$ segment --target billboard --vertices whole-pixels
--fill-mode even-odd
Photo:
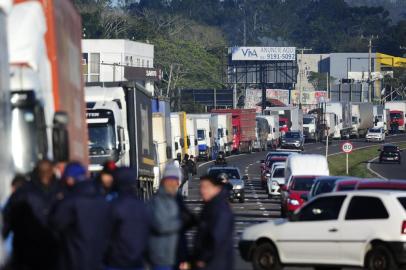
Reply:
[[[231,52],[232,60],[235,61],[296,61],[296,47],[232,47]]]

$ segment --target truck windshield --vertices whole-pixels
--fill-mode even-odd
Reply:
[[[36,122],[35,115],[32,108],[13,108],[12,113],[11,127],[12,149],[11,149],[13,157],[14,165],[16,167],[16,171],[20,173],[27,173],[33,169],[37,161],[38,157],[36,153],[36,147],[32,147],[37,145],[36,134],[37,136],[36,127]]]
[[[313,118],[303,118],[303,124],[307,125],[312,124],[316,123],[315,122],[315,119]]]
[[[197,130],[197,139],[200,140],[205,140],[205,131],[203,130]]]
[[[390,118],[393,119],[402,119],[402,114],[400,113],[390,113]]]
[[[358,122],[358,118],[356,117],[352,117],[352,124],[357,124]]]
[[[92,150],[98,149],[103,150],[114,150],[115,148],[115,134],[113,125],[109,124],[90,124],[88,125],[89,135],[89,149]]]
[[[221,129],[220,127],[218,130],[218,139],[222,138],[224,136],[223,131],[222,127]]]

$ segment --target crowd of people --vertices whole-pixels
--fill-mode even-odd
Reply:
[[[170,270],[205,269],[216,270],[233,269],[233,214],[228,202],[229,192],[222,179],[215,179],[209,176],[200,176],[200,192],[204,205],[200,215],[193,214],[184,202],[180,187],[184,181],[183,172],[194,174],[193,163],[188,162],[189,158],[182,164],[168,164],[162,176],[159,189],[150,201],[143,201],[138,194],[138,184],[133,168],[117,168],[113,162],[107,162],[101,172],[90,180],[86,170],[79,162],[68,163],[62,171],[49,160],[41,160],[29,177],[16,176],[12,183],[12,194],[3,210],[3,222],[2,231],[3,239],[11,239],[12,243],[11,255],[3,268],[14,270],[139,270],[143,269],[160,270]],[[195,227],[198,231],[192,243],[188,243],[187,232]]]

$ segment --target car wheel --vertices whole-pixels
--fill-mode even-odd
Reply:
[[[369,251],[366,258],[366,262],[365,264],[367,269],[372,270],[393,270],[398,269],[398,268],[395,261],[393,256],[391,253],[385,246],[381,245],[378,245],[373,247],[371,251]]]
[[[253,257],[253,266],[254,270],[278,270],[282,269],[282,265],[281,264],[276,250],[272,244],[268,243],[262,243],[254,250]]]

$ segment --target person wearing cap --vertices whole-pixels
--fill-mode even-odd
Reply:
[[[51,270],[55,269],[57,250],[57,242],[51,229],[48,225],[48,217],[52,204],[56,199],[56,195],[60,188],[54,174],[54,164],[48,160],[40,160],[32,173],[29,181],[13,193],[7,203],[3,211],[3,215],[4,225],[2,229],[3,238],[6,239],[11,233],[13,234],[12,245],[12,254],[9,267],[16,270],[23,269],[31,270],[38,269]]]
[[[204,205],[201,214],[194,246],[195,248],[194,254],[195,266],[196,269],[216,270],[233,269],[233,243],[234,219],[232,211],[228,202],[229,191],[224,186],[220,178],[214,178],[210,176],[202,176],[200,180],[200,192]]]
[[[136,187],[136,175],[134,169],[128,168],[119,168],[114,173],[114,189],[117,190],[117,197],[111,201],[111,220],[112,224],[109,243],[104,261],[106,266],[106,270],[119,270],[123,269],[140,270],[144,269],[145,257],[147,251],[150,225],[149,217],[146,206],[142,201],[137,198],[135,189]]]
[[[67,165],[63,174],[62,178],[69,190],[69,192],[59,196],[50,214],[49,221],[50,226],[58,237],[59,246],[58,261],[58,266],[53,269],[66,270],[94,270],[103,269],[103,256],[106,251],[109,237],[111,216],[110,211],[110,206],[104,197],[96,183],[87,179],[86,169],[79,162],[72,162]]]
[[[182,178],[182,174],[181,169],[172,164],[168,164],[165,168],[158,192],[154,196],[150,202],[149,205],[151,221],[151,231],[148,250],[149,258],[153,270],[172,270],[176,263],[177,247],[179,239],[179,235],[182,225],[181,213],[176,200],[179,184]]]

